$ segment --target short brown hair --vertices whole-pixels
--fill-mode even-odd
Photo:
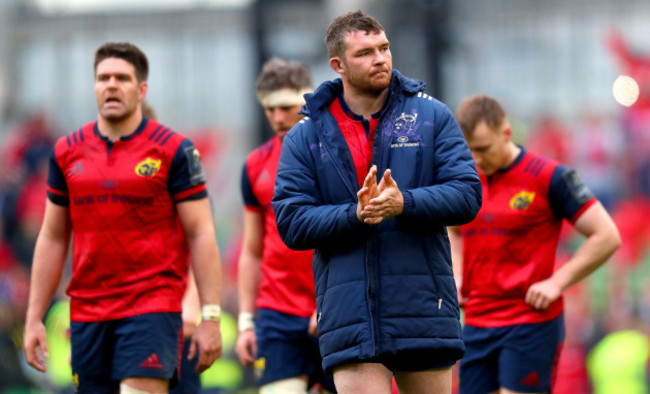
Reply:
[[[257,89],[258,93],[263,92],[268,92],[285,88],[299,90],[312,88],[312,84],[311,73],[308,67],[296,61],[288,61],[275,57],[273,57],[264,64],[257,81]]]
[[[384,31],[383,26],[373,17],[364,13],[360,10],[347,13],[336,18],[332,21],[327,30],[325,41],[328,51],[328,56],[331,58],[336,56],[343,57],[345,49],[344,46],[344,38],[346,34],[358,31],[364,31],[368,34],[378,34]]]
[[[139,82],[147,80],[149,70],[147,57],[141,50],[131,43],[121,42],[119,43],[107,43],[98,48],[95,54],[94,67],[95,71],[100,62],[108,58],[117,58],[122,59],[134,65],[136,77]]]
[[[494,129],[502,125],[506,118],[505,112],[497,100],[487,95],[473,95],[465,99],[459,106],[456,112],[456,118],[463,133],[467,135],[471,134],[480,123],[484,120],[490,129]]]

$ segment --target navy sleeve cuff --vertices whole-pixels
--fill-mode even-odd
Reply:
[[[349,208],[348,207],[347,215],[348,221],[352,227],[358,226],[364,223],[360,222],[356,214],[356,204],[351,204]]]
[[[69,198],[68,196],[59,195],[49,191],[47,191],[47,196],[50,201],[55,204],[60,206],[64,206],[66,207],[70,205]]]
[[[415,204],[412,193],[409,191],[403,191],[402,193],[404,201],[403,213],[401,214],[406,216],[413,215],[415,212]]]

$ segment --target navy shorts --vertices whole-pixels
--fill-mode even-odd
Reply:
[[[177,375],[182,342],[182,322],[180,313],[150,313],[122,319],[99,322],[71,322],[71,342],[73,383],[76,387],[78,393],[113,393],[119,390],[120,380],[132,377],[148,377],[169,379],[174,383]]]
[[[178,385],[169,390],[169,394],[195,394],[201,392],[201,385],[200,376],[195,369],[199,358],[198,349],[191,361],[187,359],[191,342],[191,338],[186,338],[184,341],[180,366],[180,374],[178,378]]]
[[[258,352],[255,367],[257,382],[260,386],[279,380],[305,375],[309,376],[309,386],[315,383],[319,383],[331,392],[335,392],[332,378],[323,374],[322,363],[318,345],[318,338],[308,333],[310,319],[267,309],[259,309],[255,328],[257,339]]]
[[[360,360],[361,363],[380,363],[393,372],[415,372],[424,371],[432,369],[442,369],[452,367],[463,354],[459,351],[455,350],[435,349],[437,350],[427,349],[412,349],[408,350],[402,350],[395,353],[384,353],[372,358]]]
[[[551,321],[532,324],[522,324],[504,327],[486,328],[465,325],[463,330],[466,352],[460,364],[459,381],[459,394],[489,393],[503,387],[509,390],[523,392],[550,392],[557,362],[564,339],[564,327],[563,314]]]

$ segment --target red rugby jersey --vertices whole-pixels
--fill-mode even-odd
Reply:
[[[281,239],[276,224],[276,219],[271,204],[282,144],[281,140],[276,136],[249,154],[243,169],[241,186],[245,209],[262,213],[264,220],[263,254],[261,266],[262,274],[262,280],[256,303],[257,307],[278,311],[298,316],[307,317],[311,316],[316,309],[314,283],[312,268],[313,251],[295,251],[288,248]]]
[[[587,187],[579,181],[574,171],[540,155],[526,152],[522,147],[522,152],[511,166],[488,177],[480,173],[483,193],[482,208],[474,221],[460,227],[463,238],[463,274],[462,293],[468,299],[464,307],[465,322],[470,325],[482,327],[499,327],[517,324],[542,322],[551,320],[560,315],[563,309],[562,298],[558,299],[545,310],[536,310],[525,302],[525,295],[530,285],[551,276],[554,270],[556,252],[563,217],[574,223],[582,213],[596,201]]]
[[[375,114],[369,119],[364,119],[363,116],[354,113],[349,109],[342,96],[333,100],[329,107],[330,112],[336,120],[349,148],[355,168],[359,187],[362,186],[372,161],[372,153],[373,149],[374,135],[378,122],[381,111]]]
[[[176,202],[207,197],[205,181],[198,154],[190,140],[155,121],[144,118],[135,132],[112,143],[98,132],[96,122],[89,123],[69,135],[58,140],[53,150],[48,181],[48,198],[56,204],[69,206],[73,235],[73,256],[72,277],[66,292],[71,298],[71,320],[85,322],[102,321],[155,312],[180,312],[189,261],[188,245],[174,206]]]

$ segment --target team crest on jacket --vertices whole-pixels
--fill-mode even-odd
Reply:
[[[509,203],[511,208],[517,210],[526,210],[532,203],[535,197],[535,192],[521,191],[514,196],[513,196]]]
[[[393,135],[393,143],[391,144],[391,148],[414,146],[419,146],[420,136],[414,134],[417,129],[417,120],[418,114],[416,113],[408,114],[403,112],[395,119],[388,132]]]
[[[135,173],[140,176],[145,177],[153,177],[157,173],[160,168],[161,163],[161,159],[153,159],[148,157],[136,165],[135,169]]]
[[[411,114],[407,114],[402,112],[400,116],[396,119],[394,123],[395,127],[395,131],[394,132],[400,135],[411,134],[413,133],[416,123],[418,115],[417,113]]]

